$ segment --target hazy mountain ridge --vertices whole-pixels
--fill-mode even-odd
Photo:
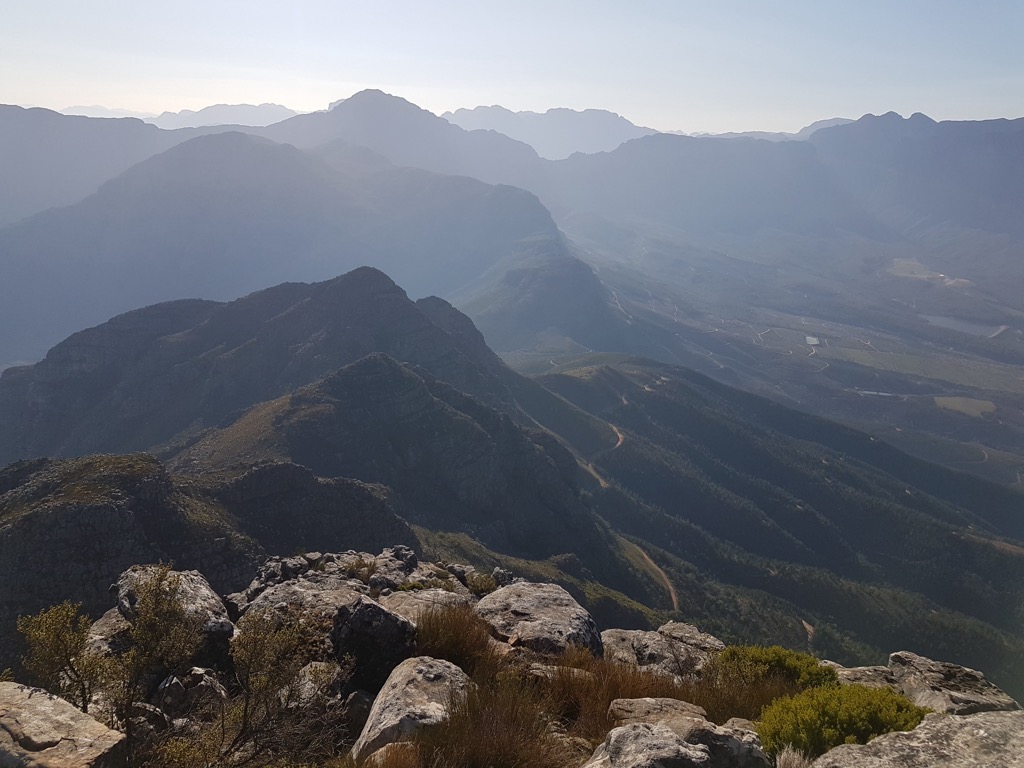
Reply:
[[[199,137],[140,163],[73,207],[45,212],[0,231],[0,264],[8,278],[0,286],[0,327],[22,327],[23,332],[0,340],[0,363],[34,359],[69,332],[142,304],[188,296],[224,300],[282,281],[325,279],[368,262],[395,273],[418,294],[449,294],[472,282],[495,262],[515,255],[524,241],[560,252],[559,235],[550,215],[531,194],[508,186],[492,187],[468,178],[449,177],[382,164],[356,168],[345,158],[362,157],[354,150],[338,145],[315,156],[244,134],[231,132]]]
[[[258,105],[246,104],[218,104],[205,107],[198,110],[182,110],[178,112],[165,111],[158,115],[142,118],[147,122],[167,130],[182,128],[195,128],[218,125],[233,125],[263,127],[293,117],[299,113],[280,104],[264,103]]]
[[[591,153],[613,150],[625,141],[656,133],[653,129],[637,126],[625,118],[607,110],[591,109],[580,111],[563,108],[552,108],[543,113],[524,111],[515,112],[496,105],[445,112],[441,117],[467,130],[493,130],[532,146],[541,157],[551,160],[563,159],[576,152]]]

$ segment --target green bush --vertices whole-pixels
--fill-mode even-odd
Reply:
[[[833,686],[838,685],[838,678],[834,669],[823,665],[814,656],[777,646],[729,646],[722,651],[716,659],[720,668],[742,670],[760,677],[775,677],[794,684],[800,690],[814,687]]]
[[[777,699],[795,694],[810,687],[839,685],[835,670],[824,666],[813,656],[777,646],[729,646],[706,663],[698,679],[684,683],[685,697],[690,701],[704,708],[712,722],[723,723],[733,717],[756,720],[765,706]]]
[[[797,695],[779,699],[763,709],[757,729],[765,751],[772,756],[789,746],[811,757],[818,757],[834,747],[848,743],[864,744],[874,737],[894,731],[910,730],[917,726],[929,710],[916,706],[905,697],[887,688],[873,688],[855,685],[811,688]]]

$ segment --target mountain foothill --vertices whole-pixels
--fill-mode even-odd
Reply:
[[[409,546],[436,559],[506,567],[535,580],[560,582],[606,626],[649,627],[673,618],[693,622],[729,641],[780,643],[848,663],[872,663],[897,646],[979,668],[1008,691],[1024,692],[1024,526],[1016,472],[1024,463],[1020,263],[1024,122],[955,123],[889,114],[828,123],[788,140],[658,134],[601,116],[553,114],[548,138],[578,131],[581,151],[539,144],[544,121],[491,111],[489,119],[526,126],[515,138],[471,125],[468,110],[444,120],[397,97],[367,90],[325,112],[296,115],[265,127],[213,126],[167,130],[133,119],[94,119],[0,106],[0,272],[0,610],[0,668],[15,661],[14,617],[68,597],[100,612],[110,580],[132,563],[166,561],[203,571],[218,590],[230,593],[266,554]],[[59,567],[41,579],[31,562],[41,550]]]

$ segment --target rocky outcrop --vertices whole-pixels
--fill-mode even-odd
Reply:
[[[658,698],[642,698],[638,699],[618,699],[613,701],[608,710],[609,717],[615,721],[616,726],[643,723],[661,725],[669,728],[687,743],[704,745],[708,749],[709,757],[708,768],[770,768],[771,764],[761,747],[760,739],[750,724],[731,721],[721,727],[707,720],[703,709],[695,705],[674,699]]]
[[[1024,711],[1004,711],[978,713],[964,716],[928,714],[922,723],[911,732],[896,732],[877,737],[865,745],[844,745],[831,750],[813,763],[813,768],[953,768],[1024,768]]]
[[[344,664],[354,660],[353,685],[376,691],[396,665],[413,653],[415,644],[415,626],[406,619],[388,610],[349,585],[344,578],[330,578],[320,583],[304,579],[294,579],[274,585],[264,590],[251,602],[244,605],[244,611],[273,611],[285,622],[301,620],[319,632],[318,642],[325,652]]]
[[[606,656],[619,662],[638,666],[655,673],[671,677],[684,678],[699,672],[711,656],[724,648],[724,644],[713,636],[702,632],[694,626],[678,622],[669,622],[656,631],[609,629],[601,633]]]
[[[987,680],[981,672],[947,662],[936,661],[907,651],[900,651],[890,655],[888,667],[874,666],[849,668],[835,667],[841,683],[865,685],[872,687],[887,687],[906,696],[918,706],[926,707],[938,713],[963,715],[989,711],[1008,711],[1020,709],[1020,705],[1006,693]]]
[[[366,723],[352,750],[353,760],[360,762],[385,745],[409,739],[422,727],[439,723],[447,718],[449,705],[453,697],[464,695],[471,683],[463,671],[449,662],[422,656],[408,659],[397,666],[390,675],[375,700]]]
[[[635,723],[613,729],[582,768],[710,768],[711,764],[707,746],[689,744],[667,726],[647,723]]]
[[[561,653],[573,646],[585,647],[600,657],[603,651],[601,637],[591,615],[577,603],[567,591],[558,585],[522,582],[501,588],[482,598],[476,607],[477,614],[489,623],[498,637],[513,646],[522,646],[543,653]]]
[[[888,667],[895,679],[900,690],[917,705],[929,708],[936,712],[962,715],[988,711],[1003,711],[1020,709],[1020,705],[998,687],[987,681],[981,672],[950,663],[934,661],[907,651],[890,654]]]
[[[123,764],[125,735],[108,728],[62,699],[51,695],[42,690],[13,683],[0,683],[0,766],[33,766],[37,768],[114,768]]]

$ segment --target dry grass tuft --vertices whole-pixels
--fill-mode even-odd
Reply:
[[[570,735],[581,737],[593,743],[603,740],[614,724],[608,716],[608,708],[614,699],[651,697],[684,699],[684,689],[670,678],[654,674],[633,666],[595,657],[586,649],[571,649],[558,661],[559,667],[553,677],[544,684],[549,704]]]
[[[470,690],[464,698],[452,702],[449,720],[423,732],[418,741],[423,760],[422,768],[538,768],[565,768],[573,763],[574,753],[551,729],[543,692],[522,677],[502,675]]]
[[[477,615],[471,605],[438,605],[422,613],[417,621],[417,650],[418,654],[446,660],[458,666],[471,676],[478,675],[487,668],[496,666],[497,656],[492,647],[489,625]]]
[[[787,746],[775,757],[775,768],[809,768],[812,764],[813,760],[791,746]]]

